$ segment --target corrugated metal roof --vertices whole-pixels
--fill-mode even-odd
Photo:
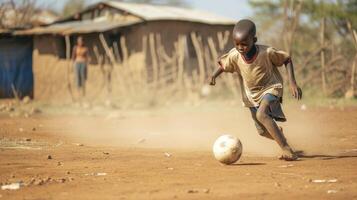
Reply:
[[[74,21],[56,24],[44,27],[38,27],[31,29],[22,31],[18,31],[14,33],[17,35],[29,35],[34,34],[32,35],[41,34],[61,34],[63,35],[75,33],[82,33],[101,32],[109,30],[115,28],[127,26],[135,24],[139,22],[141,22],[141,20],[133,20],[129,22],[113,21],[101,21],[89,20],[85,20],[83,21]]]
[[[169,6],[157,5],[144,4],[132,3],[128,3],[116,1],[105,1],[103,3],[115,8],[125,11],[149,21],[150,20],[180,20],[210,24],[222,24],[227,25],[234,24],[236,21],[232,19],[225,17],[217,15],[204,11],[185,8],[181,8]]]
[[[80,22],[78,26],[71,27],[71,29],[64,31],[63,34],[82,33],[101,32],[110,30],[115,28],[129,26],[142,21],[140,20],[133,20],[124,22],[122,21],[100,21],[98,22],[90,20],[88,22],[84,21],[83,20],[81,24]],[[87,23],[82,23],[85,22]]]
[[[18,35],[55,34],[61,34],[63,35],[77,33],[82,33],[101,32],[120,27],[129,26],[143,21],[166,20],[174,20],[194,22],[216,25],[232,25],[236,22],[231,19],[213,14],[208,12],[184,8],[173,7],[171,6],[156,5],[132,3],[128,3],[116,1],[104,1],[102,4],[124,11],[136,16],[141,19],[130,19],[125,21],[121,20],[113,20],[108,19],[104,20],[97,20],[99,19],[92,20],[72,21],[55,23],[48,26],[40,27],[36,27],[32,29],[17,31],[13,34]],[[86,10],[95,7],[101,3],[96,4],[91,6]]]

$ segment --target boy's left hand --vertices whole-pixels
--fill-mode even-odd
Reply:
[[[294,83],[292,84],[291,85],[291,90],[293,97],[299,100],[302,98],[302,91],[300,87],[296,85],[298,84]]]

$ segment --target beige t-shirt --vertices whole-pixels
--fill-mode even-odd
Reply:
[[[239,75],[240,81],[243,85],[242,91],[243,105],[247,107],[255,107],[259,105],[264,95],[269,93],[282,98],[283,92],[283,80],[279,71],[277,67],[281,66],[290,58],[289,54],[283,51],[278,50],[274,48],[262,45],[256,45],[258,48],[258,53],[255,58],[250,63],[246,61],[242,55],[234,48],[220,58],[219,63],[225,72],[231,72],[229,73],[237,72]]]

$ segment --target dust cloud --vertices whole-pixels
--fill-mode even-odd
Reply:
[[[71,116],[64,119],[66,127],[56,127],[52,123],[53,128],[61,129],[63,134],[75,141],[89,145],[112,146],[135,148],[155,148],[168,150],[211,151],[214,142],[216,138],[223,134],[230,134],[238,137],[241,141],[243,145],[243,151],[246,156],[250,154],[264,156],[278,156],[280,151],[279,146],[273,141],[259,136],[256,130],[248,109],[242,107],[238,104],[231,105],[229,102],[217,102],[215,103],[209,103],[197,106],[175,106],[158,109],[122,111],[122,110],[111,111],[103,115],[95,116]],[[322,153],[322,144],[326,143],[322,128],[316,120],[315,113],[301,110],[299,104],[293,104],[284,108],[288,121],[284,123],[279,123],[283,128],[289,143],[297,150],[303,150],[307,153]]]

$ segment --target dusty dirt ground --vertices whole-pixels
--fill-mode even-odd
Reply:
[[[306,156],[295,162],[278,161],[279,149],[275,143],[257,135],[248,111],[239,106],[226,103],[214,103],[203,106],[193,107],[166,108],[158,110],[112,111],[106,114],[97,114],[93,112],[83,112],[79,114],[43,114],[27,117],[9,117],[5,115],[0,115],[0,185],[21,182],[19,190],[0,190],[0,199],[287,199],[357,199],[357,107],[334,107],[301,109],[301,105],[293,104],[286,108],[287,122],[283,124],[285,134],[291,144],[297,149],[305,150]],[[212,157],[211,148],[215,138],[224,133],[238,136],[241,140],[244,148],[242,158],[234,165],[226,166],[219,163]]]

